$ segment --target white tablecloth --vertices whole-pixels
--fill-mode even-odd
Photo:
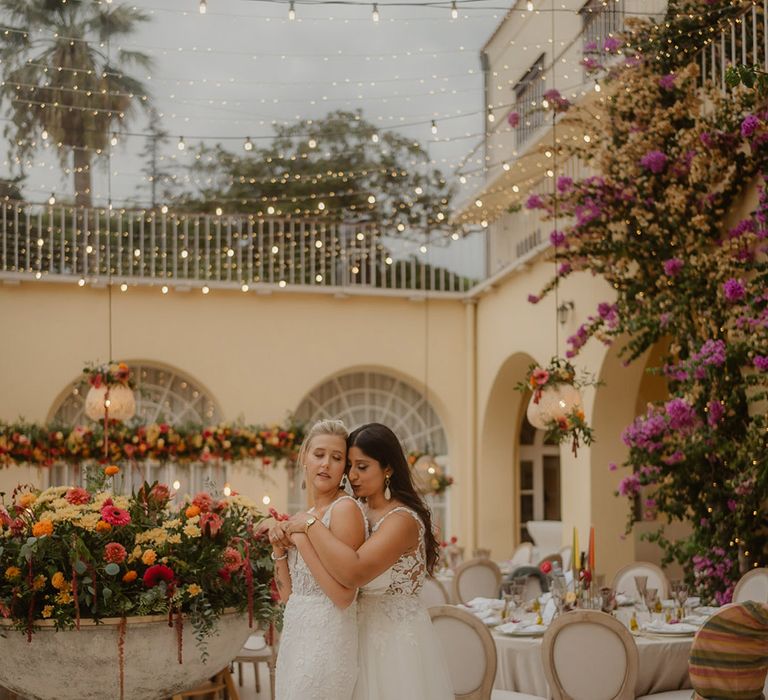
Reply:
[[[693,637],[657,638],[638,636],[636,640],[639,653],[639,672],[635,695],[642,695],[691,687],[688,675],[688,659]],[[551,697],[545,678],[541,658],[542,638],[509,637],[493,632],[497,650],[498,664],[494,688],[531,694],[547,698]]]

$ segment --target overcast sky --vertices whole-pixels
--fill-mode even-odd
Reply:
[[[335,109],[362,109],[366,119],[384,128],[395,128],[424,143],[431,140],[430,153],[438,167],[450,175],[459,161],[480,142],[483,128],[483,83],[478,52],[504,16],[504,3],[482,0],[487,9],[461,10],[459,19],[451,20],[449,8],[379,6],[380,22],[372,22],[372,4],[296,6],[296,21],[288,21],[288,3],[247,0],[207,0],[208,13],[200,15],[199,0],[141,0],[134,3],[151,17],[124,46],[150,54],[156,64],[150,74],[133,73],[149,85],[155,106],[162,115],[162,125],[172,136],[164,158],[189,159],[189,149],[181,153],[175,145],[181,135],[189,146],[201,141],[220,143],[240,152],[246,135],[262,145],[273,133],[272,124],[320,117]],[[139,135],[122,138],[112,157],[111,187],[114,204],[149,204],[149,191],[139,155],[147,140]],[[71,176],[64,176],[50,148],[39,153],[25,189],[26,198],[36,201],[46,200],[52,191],[69,196],[72,190]],[[104,166],[94,174],[94,202],[104,203],[107,192],[107,170]],[[142,118],[127,128],[133,132],[144,133],[147,125]],[[431,135],[430,120],[436,120],[438,135]]]

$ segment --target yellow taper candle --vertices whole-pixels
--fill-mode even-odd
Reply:
[[[589,542],[588,561],[588,567],[590,572],[594,577],[595,571],[595,529],[592,525],[590,528]]]
[[[574,526],[573,530],[572,551],[572,570],[574,582],[574,590],[578,582],[579,564],[580,553],[579,549],[577,528]]]

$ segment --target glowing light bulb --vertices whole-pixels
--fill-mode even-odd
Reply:
[[[375,2],[373,5],[372,16],[373,23],[374,22],[379,22],[380,18],[379,12],[378,10],[378,6]]]
[[[175,480],[172,485],[173,489],[177,491],[180,489],[181,485],[179,480]]]
[[[228,497],[231,495],[232,491],[229,483],[225,483],[223,490],[223,494]]]
[[[41,138],[44,140],[47,140],[49,136],[49,134],[47,130],[45,129],[44,128],[41,134]]]
[[[526,8],[528,12],[532,12],[534,9],[534,5],[532,1],[530,0],[528,0],[526,4]]]
[[[502,165],[503,170],[508,171],[509,171],[511,166],[507,162],[503,162]]]
[[[120,290],[125,293],[128,289],[128,285],[126,283],[122,283],[120,286]]]
[[[296,16],[294,3],[293,0],[291,0],[289,7],[288,15],[288,19],[291,21],[295,20]]]
[[[248,284],[244,284],[246,283],[242,284],[241,289],[242,292],[248,292],[249,290],[249,288]]]
[[[207,0],[200,0],[199,5],[199,13],[202,14],[206,14],[207,12]]]
[[[431,122],[431,131],[433,135],[436,135],[437,133],[437,127],[436,122],[437,121],[433,120]]]
[[[246,139],[243,145],[244,150],[248,152],[252,151],[254,146],[250,138],[251,137],[246,137]]]
[[[491,107],[488,108],[488,113],[487,117],[489,122],[493,123],[495,120],[495,116]]]
[[[112,132],[111,138],[110,139],[110,143],[112,146],[116,146],[118,142],[117,132]]]
[[[371,138],[374,144],[379,142],[379,136],[377,133],[373,133],[371,137]]]
[[[262,502],[265,506],[266,505],[270,504],[271,500],[271,498],[267,495],[266,495],[262,498]]]
[[[51,195],[48,200],[49,205],[53,206],[56,202],[55,193],[52,192]]]
[[[451,18],[455,20],[456,19],[457,19],[459,15],[457,7],[456,0],[452,0],[451,7]]]
[[[426,253],[427,251],[427,246],[425,245],[421,245],[419,249],[421,253]]]
[[[204,285],[201,290],[204,295],[206,295],[210,292],[210,288],[206,285]]]
[[[309,148],[313,149],[317,147],[317,142],[316,140],[312,138],[313,139],[309,139],[308,144]]]
[[[85,284],[85,279],[81,277],[78,281],[78,286],[83,287]]]
[[[184,138],[182,135],[179,140],[177,147],[179,151],[183,151],[186,148]]]

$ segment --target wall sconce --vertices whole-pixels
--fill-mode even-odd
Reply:
[[[567,301],[560,304],[557,308],[558,321],[563,326],[567,321],[569,312],[574,310],[574,301]]]

